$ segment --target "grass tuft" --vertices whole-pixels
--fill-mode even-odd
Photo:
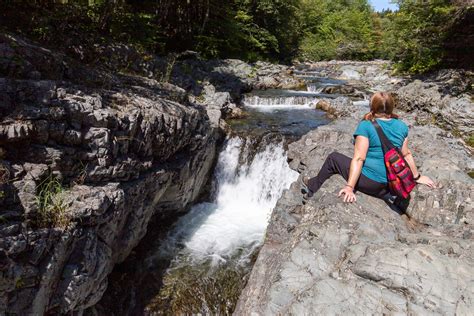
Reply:
[[[67,203],[65,201],[65,190],[60,181],[52,175],[49,175],[38,187],[36,201],[39,211],[38,226],[45,227],[53,227],[66,228],[70,223],[70,215],[68,211]]]

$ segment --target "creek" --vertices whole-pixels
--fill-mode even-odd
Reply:
[[[307,91],[277,90],[255,91],[244,96],[243,101],[246,118],[228,121],[232,131],[223,143],[214,172],[208,198],[192,207],[189,212],[174,223],[171,229],[148,246],[147,255],[134,267],[123,268],[124,275],[135,269],[133,278],[140,274],[139,286],[133,285],[131,289],[116,290],[116,293],[105,293],[108,308],[115,304],[113,297],[117,295],[127,297],[118,310],[125,314],[169,315],[178,314],[231,314],[246,282],[259,249],[263,242],[267,225],[273,208],[284,190],[298,178],[298,173],[290,169],[287,163],[286,150],[287,144],[298,139],[307,132],[329,122],[324,112],[315,109],[314,104],[322,97],[336,97],[317,92],[326,86],[340,84],[341,81],[315,77],[306,72],[299,75],[307,81]],[[111,280],[117,286],[123,283],[119,280]]]

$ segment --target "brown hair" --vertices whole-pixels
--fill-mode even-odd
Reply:
[[[363,119],[371,121],[375,119],[376,114],[383,114],[390,118],[398,118],[398,115],[393,113],[394,107],[394,101],[392,97],[389,93],[383,92],[375,92],[371,98],[370,103],[370,112],[364,115]]]

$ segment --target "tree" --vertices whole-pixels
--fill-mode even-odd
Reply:
[[[442,46],[446,38],[447,31],[451,23],[455,7],[451,4],[449,0],[429,0],[425,1],[407,0],[398,0],[399,11],[387,14],[384,26],[384,30],[385,36],[383,41],[386,53],[390,58],[398,62],[398,68],[403,71],[418,73],[432,69],[442,62],[444,53]]]
[[[375,35],[371,8],[366,0],[337,0],[333,1],[327,0],[304,0],[302,3],[304,36],[303,37],[299,55],[301,59],[319,60],[330,59],[368,59],[373,58],[376,54]]]

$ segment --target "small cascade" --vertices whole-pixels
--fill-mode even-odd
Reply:
[[[169,254],[172,250],[180,249],[179,253],[194,261],[199,262],[210,260],[213,264],[224,263],[233,258],[244,262],[253,252],[255,247],[260,245],[271,211],[282,192],[297,178],[298,174],[290,169],[286,161],[286,154],[281,143],[275,143],[263,144],[252,158],[252,153],[255,149],[248,148],[254,143],[239,137],[235,137],[228,140],[219,157],[214,176],[215,191],[213,195],[213,201],[195,205],[191,211],[180,219],[160,250],[164,254]],[[234,258],[237,253],[239,258]]]
[[[322,93],[322,92],[325,87],[325,86],[318,83],[308,83],[307,86],[307,90],[308,92],[317,93]]]
[[[293,73],[295,77],[297,77],[303,79],[308,79],[324,77],[321,71],[313,70],[315,71],[305,70],[295,70]]]
[[[266,228],[273,208],[284,190],[297,179],[298,173],[289,168],[283,144],[266,137],[256,143],[248,139],[236,136],[227,140],[219,156],[214,175],[214,191],[210,202],[201,203],[196,205],[176,223],[154,257],[148,259],[149,267],[158,266],[163,262],[170,262],[163,279],[163,286],[158,294],[146,310],[148,314],[171,307],[177,310],[192,314],[229,314],[233,311],[234,305],[249,273],[252,259],[263,241]],[[209,294],[216,291],[216,295]]]
[[[303,105],[307,106],[317,102],[318,98],[317,96],[292,96],[288,95],[274,96],[245,95],[243,102],[246,107],[274,106],[272,107],[279,106],[283,106],[287,107],[292,106],[299,106]]]

